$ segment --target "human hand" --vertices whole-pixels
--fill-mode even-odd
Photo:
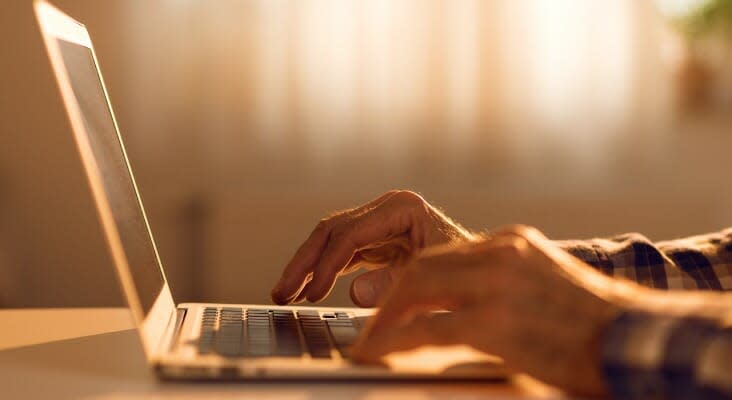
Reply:
[[[519,226],[500,231],[480,241],[445,247],[424,253],[409,264],[386,296],[380,310],[367,327],[352,350],[354,360],[375,363],[388,353],[413,349],[425,345],[467,344],[478,350],[502,357],[509,368],[524,372],[548,383],[577,393],[599,394],[605,391],[600,369],[600,337],[604,328],[622,309],[609,292],[613,286],[611,280],[555,246],[535,229]],[[429,312],[440,309],[452,311],[445,313]]]
[[[328,295],[338,277],[355,271],[362,267],[373,269],[354,279],[351,288],[351,297],[358,306],[367,307],[376,305],[381,297],[391,286],[394,267],[402,265],[422,250],[431,246],[453,242],[464,242],[473,238],[470,233],[453,222],[415,193],[408,191],[391,191],[359,207],[341,211],[321,220],[316,227],[285,268],[280,279],[271,294],[273,301],[278,304],[298,303],[306,299],[312,302],[320,301]]]

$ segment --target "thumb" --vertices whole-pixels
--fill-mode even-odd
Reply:
[[[350,294],[352,301],[357,305],[361,307],[375,307],[383,297],[389,292],[397,278],[403,267],[388,267],[366,272],[356,277],[351,283]]]

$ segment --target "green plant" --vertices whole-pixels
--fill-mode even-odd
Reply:
[[[732,34],[732,0],[708,0],[696,7],[687,15],[678,17],[676,22],[680,29],[687,35],[692,38],[698,38],[713,33],[717,33]]]

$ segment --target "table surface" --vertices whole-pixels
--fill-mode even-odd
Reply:
[[[566,399],[561,393],[524,376],[519,376],[511,381],[503,383],[403,383],[355,382],[339,383],[324,381],[308,383],[179,383],[158,382],[147,367],[129,311],[123,308],[85,308],[81,309],[22,309],[0,310],[0,386],[3,399],[107,399],[130,398],[167,398],[204,399],[209,398],[264,399],[289,399],[293,400],[354,398],[359,399],[386,399],[421,400],[446,398],[457,399]]]

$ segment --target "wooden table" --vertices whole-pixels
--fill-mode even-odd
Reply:
[[[286,399],[290,400],[323,399],[385,399],[422,400],[447,398],[453,399],[567,399],[561,393],[522,375],[508,383],[337,383],[324,381],[308,383],[168,383],[158,382],[147,366],[128,310],[123,308],[86,308],[82,309],[22,309],[0,310],[0,399],[115,399],[123,398],[242,399]]]

